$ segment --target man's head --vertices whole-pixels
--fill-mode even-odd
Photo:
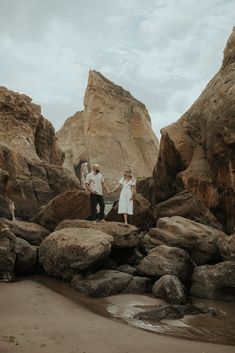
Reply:
[[[94,164],[92,168],[93,172],[98,173],[100,172],[101,168],[99,164]]]

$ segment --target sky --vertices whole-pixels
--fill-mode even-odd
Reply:
[[[66,118],[83,109],[83,98],[90,69],[95,69],[112,81],[131,92],[133,96],[145,104],[151,117],[154,131],[159,137],[161,128],[177,120],[188,109],[220,67],[226,42],[232,30],[235,17],[235,0],[229,0],[24,0],[0,0],[0,85],[5,86],[9,89],[29,95],[34,102],[41,105],[43,115],[51,121],[57,130],[62,126]]]

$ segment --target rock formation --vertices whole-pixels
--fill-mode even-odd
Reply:
[[[42,205],[58,194],[70,188],[78,187],[78,180],[62,167],[63,159],[63,154],[57,146],[55,139],[55,133],[52,124],[41,115],[40,107],[32,102],[30,98],[23,94],[19,94],[11,91],[3,87],[0,87],[0,216],[10,218],[14,212],[17,218],[28,219],[32,217]]]
[[[133,293],[139,294],[149,292],[151,287],[151,279],[144,277],[134,276],[130,274],[113,270],[103,270],[95,273],[83,279],[75,275],[71,283],[74,288],[80,292],[84,293],[92,297],[103,297],[116,294],[123,293]]]
[[[93,70],[89,73],[88,85],[85,93],[84,102],[84,111],[78,113],[66,120],[65,124],[57,133],[57,140],[61,148],[65,154],[64,166],[74,172],[74,166],[78,166],[78,171],[83,162],[87,161],[90,166],[95,162],[101,164],[103,173],[107,181],[112,184],[119,179],[124,168],[130,166],[133,172],[136,177],[146,177],[150,176],[157,159],[158,149],[158,140],[151,128],[151,123],[149,115],[145,105],[137,100],[128,92],[121,87],[116,85],[97,72]]]
[[[159,157],[153,173],[154,184],[153,188],[154,192],[152,199],[153,204],[163,201],[185,189],[189,191],[206,205],[226,227],[228,233],[233,233],[235,228],[235,28],[225,47],[223,63],[219,71],[209,83],[200,96],[188,111],[176,122],[161,130],[162,136],[160,146]]]

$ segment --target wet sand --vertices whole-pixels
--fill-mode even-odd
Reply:
[[[234,353],[235,348],[231,346],[216,345],[209,343],[203,343],[163,336],[151,333],[128,326],[89,310],[86,305],[80,304],[38,282],[28,279],[19,282],[4,284],[0,284],[0,353],[98,353],[187,353]]]

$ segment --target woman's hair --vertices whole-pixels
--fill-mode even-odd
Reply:
[[[132,173],[130,169],[125,169],[124,172],[124,176],[130,176],[128,177],[132,178]]]

